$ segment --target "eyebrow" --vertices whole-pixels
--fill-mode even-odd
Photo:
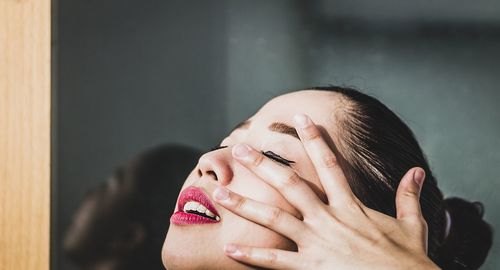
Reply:
[[[268,130],[272,131],[292,136],[295,138],[300,140],[299,136],[295,129],[293,127],[281,122],[273,122],[272,124],[268,126]],[[232,130],[231,133],[236,130],[239,129],[248,129],[251,123],[251,121],[249,120],[245,120],[236,125]]]
[[[274,122],[267,128],[272,131],[277,132],[295,137],[295,138],[300,140],[299,136],[294,127],[292,127],[284,123],[280,122]]]

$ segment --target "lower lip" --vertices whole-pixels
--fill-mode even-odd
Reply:
[[[176,212],[171,216],[170,221],[172,224],[181,225],[204,224],[215,223],[219,222],[218,221],[208,218],[194,214],[182,212]]]

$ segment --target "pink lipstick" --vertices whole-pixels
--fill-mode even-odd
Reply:
[[[177,211],[170,217],[170,222],[177,225],[186,225],[199,224],[216,223],[220,221],[220,216],[209,198],[201,188],[190,186],[181,192],[178,201]]]

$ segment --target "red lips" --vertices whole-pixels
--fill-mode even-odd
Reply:
[[[219,215],[212,202],[209,198],[201,188],[191,186],[182,191],[179,197],[177,211],[171,216],[170,221],[172,223],[178,225],[204,224],[211,223],[216,223],[220,221],[220,218],[218,220],[203,216],[192,213],[187,213],[183,211],[185,204],[190,201],[194,201],[200,203],[218,217],[220,217]]]

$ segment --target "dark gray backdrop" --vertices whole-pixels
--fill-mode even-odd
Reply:
[[[454,195],[485,202],[487,218],[496,228],[500,228],[499,196],[500,154],[500,117],[498,85],[500,81],[500,9],[496,1],[448,1],[402,4],[395,0],[376,1],[377,5],[368,0],[342,1],[201,1],[65,0],[55,4],[54,51],[54,168],[52,206],[52,269],[73,269],[60,251],[60,241],[74,211],[87,189],[106,179],[116,165],[122,163],[144,148],[165,142],[176,142],[207,149],[216,144],[234,124],[250,115],[268,99],[286,90],[316,85],[339,84],[354,86],[379,98],[407,121],[416,134],[446,195]],[[500,269],[500,245],[496,243],[483,269]]]

